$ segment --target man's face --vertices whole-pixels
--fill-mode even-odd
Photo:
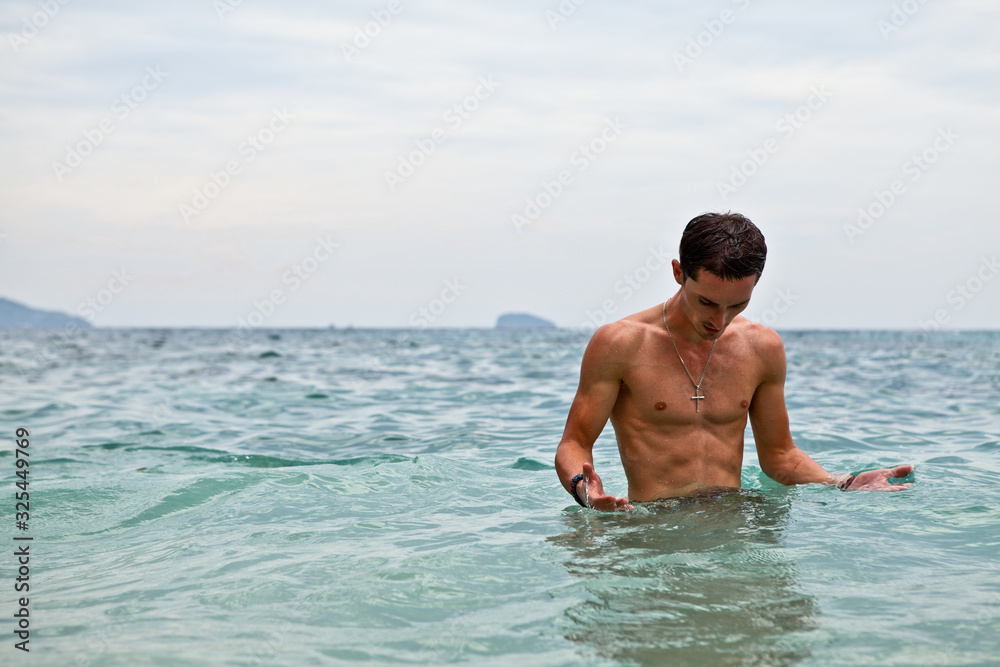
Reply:
[[[704,269],[697,271],[697,281],[689,276],[684,278],[680,274],[679,262],[675,269],[675,275],[681,285],[681,304],[684,313],[697,333],[705,340],[715,340],[720,336],[736,316],[747,307],[758,276],[752,275],[736,281],[726,280]]]

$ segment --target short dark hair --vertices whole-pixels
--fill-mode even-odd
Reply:
[[[759,279],[764,267],[767,249],[762,233],[749,219],[739,213],[708,213],[696,217],[689,222],[682,235],[679,250],[679,260],[683,275],[697,281],[699,269],[704,269],[721,278],[734,281],[754,274]]]

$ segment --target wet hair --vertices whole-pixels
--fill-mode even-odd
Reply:
[[[737,213],[708,213],[696,217],[689,222],[682,235],[679,250],[679,262],[685,278],[698,279],[698,270],[704,269],[721,278],[735,281],[755,274],[758,281],[763,270],[767,250],[764,238],[759,229],[746,217]]]

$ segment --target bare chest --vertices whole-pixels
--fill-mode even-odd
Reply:
[[[745,421],[748,407],[758,384],[759,371],[756,359],[738,345],[720,346],[710,360],[705,356],[688,355],[685,359],[691,377],[686,373],[674,348],[660,349],[644,348],[626,374],[614,411],[620,418],[656,425],[681,425],[703,423],[722,425]]]

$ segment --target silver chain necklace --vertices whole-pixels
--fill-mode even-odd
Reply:
[[[662,307],[663,321],[664,325],[676,353],[687,375],[695,387],[695,395],[690,398],[696,401],[696,412],[700,412],[700,401],[706,398],[700,391],[700,387],[704,379],[716,345],[719,339],[717,338],[714,342],[699,381],[696,383],[677,347],[676,343],[668,326],[665,312],[666,304],[666,300]]]

